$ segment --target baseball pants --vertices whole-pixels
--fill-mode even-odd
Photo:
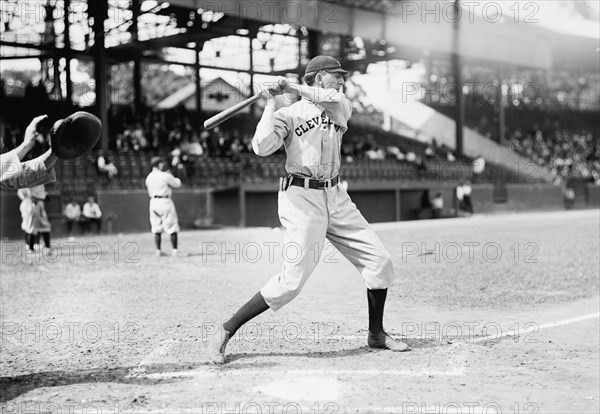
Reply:
[[[368,289],[385,289],[392,285],[394,280],[394,272],[390,255],[369,224],[356,207],[342,186],[337,185],[326,189],[309,189],[292,185],[285,191],[278,191],[278,208],[280,221],[286,230],[284,249],[295,252],[284,255],[284,262],[281,272],[269,280],[260,291],[271,310],[278,310],[298,295],[319,262],[326,238],[360,271]]]
[[[174,203],[171,198],[152,198],[149,205],[149,209],[151,228],[151,233],[162,233],[163,231],[168,234],[179,232],[180,228],[178,222],[178,218]]]
[[[40,200],[35,202],[33,213],[33,219],[35,228],[37,232],[51,232],[51,224],[48,217],[47,213],[45,209],[45,202]]]

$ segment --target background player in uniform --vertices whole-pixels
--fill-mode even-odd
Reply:
[[[30,188],[31,196],[34,203],[33,216],[33,221],[37,238],[37,243],[41,244],[40,237],[43,241],[46,249],[51,249],[50,238],[51,224],[47,213],[45,209],[45,202],[47,194],[45,189],[45,185],[41,184]]]
[[[21,228],[25,235],[25,240],[28,252],[33,252],[36,241],[36,238],[34,222],[34,213],[33,213],[35,205],[31,196],[31,191],[27,188],[17,190],[17,195],[21,200],[19,208],[22,220],[21,223]]]
[[[263,95],[269,99],[252,141],[254,151],[260,156],[268,156],[284,145],[287,154],[286,169],[289,175],[280,180],[278,207],[280,221],[286,229],[285,243],[296,243],[300,248],[300,259],[292,261],[285,260],[281,272],[268,281],[260,291],[234,314],[209,341],[208,350],[211,363],[222,364],[225,360],[225,348],[228,341],[243,324],[268,309],[278,310],[298,295],[319,261],[326,238],[362,273],[367,289],[369,316],[369,333],[367,342],[370,347],[402,351],[408,350],[408,346],[389,337],[383,329],[383,313],[388,287],[394,282],[394,273],[390,255],[370,226],[352,202],[343,186],[339,185],[339,169],[341,161],[341,140],[348,127],[347,123],[351,115],[352,105],[341,90],[346,72],[335,58],[317,55],[306,67],[305,78],[306,85],[289,84],[285,78],[279,78],[278,86]],[[299,101],[275,111],[273,95],[292,93],[303,97]]]
[[[170,236],[172,247],[172,256],[176,256],[178,247],[178,233],[179,229],[178,218],[174,203],[171,198],[172,192],[172,188],[177,188],[181,187],[181,180],[173,176],[170,172],[166,172],[166,161],[162,158],[156,157],[152,159],[153,169],[147,177],[145,182],[150,198],[149,210],[151,227],[151,231],[155,234],[156,255],[161,256],[161,235],[163,231]]]

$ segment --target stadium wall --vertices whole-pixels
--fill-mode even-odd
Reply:
[[[264,184],[248,184],[222,189],[179,189],[174,191],[173,198],[177,208],[182,229],[200,228],[214,225],[250,227],[261,226],[275,227],[280,225],[277,213],[277,190],[272,183]],[[403,183],[385,182],[351,184],[348,191],[354,202],[369,222],[382,222],[424,219],[432,217],[431,210],[423,207],[424,200],[440,192],[444,199],[444,217],[456,217],[457,203],[454,183],[426,182]],[[507,202],[500,204],[494,203],[494,186],[489,184],[474,184],[472,198],[475,213],[563,210],[565,206],[561,187],[548,184],[507,184]],[[102,233],[149,232],[148,197],[145,190],[106,190],[97,192],[97,198],[103,212]],[[19,209],[20,201],[14,192],[7,191],[0,194],[1,207],[0,238],[5,239],[19,239],[23,237],[20,227],[21,219]],[[46,206],[52,225],[52,237],[66,236],[66,226],[62,217],[63,200],[58,192],[49,192]],[[586,189],[586,208],[600,208],[600,186],[588,185]]]
[[[504,208],[515,212],[533,210],[553,210],[564,209],[565,204],[562,187],[549,184],[507,184],[507,202]]]
[[[150,231],[149,216],[149,198],[146,190],[106,190],[97,192],[98,203],[103,213],[103,226],[105,232],[118,233]],[[210,189],[179,189],[173,191],[173,200],[176,206],[181,228],[193,228],[207,223],[211,213]]]
[[[592,184],[588,184],[586,188],[586,203],[587,207],[600,208],[600,186],[599,186]]]
[[[99,190],[96,194],[98,203],[102,211],[102,233],[150,232],[148,208],[149,204],[148,193],[144,190]],[[182,189],[173,191],[173,199],[177,207],[180,224],[182,228],[187,229],[210,225],[212,214],[212,200],[209,189]],[[0,200],[1,204],[0,238],[5,239],[19,239],[23,237],[19,207],[20,201],[15,192],[1,192]],[[58,192],[49,192],[46,201],[46,208],[52,227],[52,237],[61,237],[67,235],[66,225],[62,215],[63,200]],[[75,228],[75,233],[81,233],[81,228]]]

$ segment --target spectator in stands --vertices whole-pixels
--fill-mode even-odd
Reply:
[[[424,160],[420,157],[416,157],[415,162],[416,167],[417,169],[417,173],[422,176],[423,176],[426,174],[427,170],[427,166]]]
[[[91,230],[91,225],[93,222],[96,226],[96,233],[100,234],[102,213],[99,205],[95,201],[95,197],[92,195],[90,195],[87,202],[84,205],[82,214],[83,218],[82,220],[85,226],[85,229],[88,234]]]
[[[437,192],[435,196],[431,201],[431,205],[433,213],[433,217],[434,219],[441,218],[442,216],[444,205],[444,200],[442,196],[441,192]]]
[[[231,144],[230,151],[230,157],[232,161],[236,162],[240,161],[241,157],[240,155],[242,150],[242,146],[241,142],[238,137],[237,139],[236,137]]]
[[[403,161],[405,159],[405,155],[400,149],[398,146],[388,146],[386,149],[387,154],[389,158],[391,158],[395,159],[399,161]]]
[[[63,210],[63,214],[67,227],[69,238],[73,238],[73,225],[80,222],[81,214],[81,208],[79,204],[72,198],[71,198],[69,203],[65,206]]]
[[[100,154],[97,159],[96,163],[97,163],[98,172],[101,174],[105,174],[109,179],[113,179],[118,175],[118,170],[112,161],[109,155],[105,152]]]
[[[196,156],[200,156],[204,154],[204,149],[202,145],[198,136],[194,135],[192,139],[187,148],[187,152],[189,155]]]
[[[179,178],[187,178],[187,171],[183,159],[182,152],[179,148],[175,148],[171,153],[171,160],[168,169],[172,174]]]
[[[430,145],[428,145],[425,149],[424,154],[427,159],[432,159],[435,157],[435,153],[433,147]]]
[[[132,132],[132,137],[133,141],[137,143],[137,145],[140,150],[144,150],[148,149],[149,145],[149,143],[146,137],[145,132],[142,127],[141,123],[137,122],[139,123],[136,123],[135,127]]]

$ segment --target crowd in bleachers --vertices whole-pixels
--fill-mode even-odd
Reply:
[[[558,129],[547,132],[537,129],[527,131],[522,129],[515,129],[510,132],[507,145],[515,151],[531,159],[540,165],[550,168],[558,181],[565,182],[570,179],[581,179],[594,182],[600,186],[600,139],[589,130],[584,130],[575,132],[563,129]]]
[[[141,120],[135,121],[130,116],[121,115],[118,122],[112,123],[117,129],[114,149],[119,153],[135,153],[152,151],[165,153],[170,155],[173,163],[172,167],[185,177],[189,174],[196,156],[205,156],[217,158],[226,158],[237,162],[242,155],[253,153],[251,142],[253,128],[238,129],[217,127],[211,130],[203,130],[194,127],[187,113],[175,111],[170,112],[149,112]],[[398,136],[388,137],[386,145],[379,139],[383,131],[368,126],[361,128],[351,128],[344,137],[342,148],[342,156],[347,163],[363,160],[382,160],[389,159],[411,163],[421,168],[427,159],[435,159],[440,158],[452,162],[456,159],[448,148],[438,148],[433,140],[431,147],[423,144],[401,142]],[[283,154],[284,150],[282,146],[277,152]],[[390,143],[395,140],[402,143]]]

